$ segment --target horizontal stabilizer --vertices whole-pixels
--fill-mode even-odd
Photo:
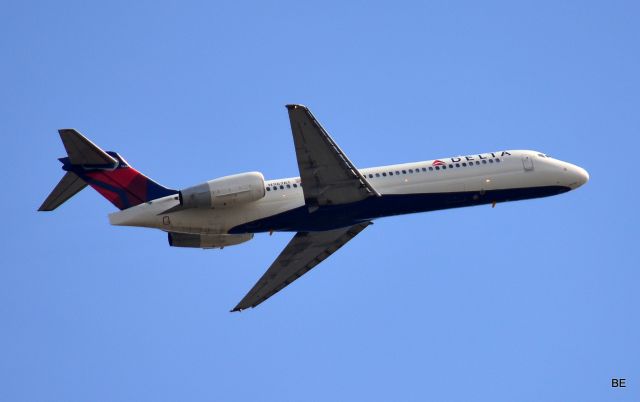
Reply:
[[[38,211],[50,211],[54,210],[59,206],[72,197],[87,186],[85,182],[73,172],[67,172],[40,207]]]
[[[80,165],[105,168],[116,168],[118,165],[118,161],[101,149],[88,139],[74,129],[62,129],[58,131],[70,161],[73,165]]]

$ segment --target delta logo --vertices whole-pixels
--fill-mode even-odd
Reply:
[[[450,158],[450,163],[467,162],[471,162],[473,165],[473,161],[482,160],[499,157],[511,156],[511,153],[507,151],[503,151],[499,152],[493,152],[486,154],[479,154],[471,156],[466,156],[454,157]],[[448,163],[441,160],[435,160],[432,162],[432,166],[446,166]]]
[[[487,159],[492,158],[510,156],[512,154],[507,151],[502,151],[499,156],[497,153],[499,152],[492,152],[488,154],[480,154],[471,156],[457,157],[450,158],[453,163],[464,161],[470,161]],[[439,162],[443,164],[441,161],[437,160],[433,163]]]

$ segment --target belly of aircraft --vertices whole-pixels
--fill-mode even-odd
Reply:
[[[403,194],[390,194],[373,197],[351,204],[335,206],[323,206],[311,213],[305,205],[284,212],[238,225],[230,229],[229,233],[250,233],[277,231],[322,231],[349,226],[362,222],[384,217],[419,212],[425,212],[453,208],[480,205],[550,196],[566,192],[569,188],[561,186],[546,186],[540,187],[461,192]]]

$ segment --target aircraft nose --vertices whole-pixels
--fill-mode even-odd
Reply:
[[[572,164],[569,170],[569,173],[571,177],[571,182],[570,187],[573,189],[577,188],[587,183],[590,177],[588,172],[584,169],[580,167]]]
[[[590,177],[588,172],[584,169],[580,167],[578,167],[579,171],[579,175],[580,177],[579,181],[580,185],[582,185],[588,182]]]

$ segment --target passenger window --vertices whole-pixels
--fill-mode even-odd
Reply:
[[[413,173],[413,169],[409,169],[408,171],[409,173]]]
[[[400,172],[399,171],[395,171],[395,172],[396,175],[400,175]]]
[[[392,176],[393,174],[393,172],[389,172],[389,175]]]
[[[480,165],[480,162],[479,161],[475,161],[475,162],[476,165]]]
[[[407,173],[406,170],[402,170],[402,173],[405,174]]]
[[[382,174],[385,178],[387,176],[386,172],[383,172]]]
[[[486,164],[488,162],[486,160],[482,160],[482,164]]]
[[[277,186],[274,186],[273,189],[273,191],[277,191]]]
[[[284,189],[284,186],[282,185],[278,186],[281,188],[279,189]]]
[[[426,172],[428,170],[424,167],[420,168],[422,169],[422,172]]]
[[[433,167],[429,167],[429,169],[428,167],[429,171],[433,171]]]
[[[454,165],[458,168],[461,166],[459,165],[461,164],[457,163]]]
[[[449,164],[449,168],[453,168],[453,164]]]
[[[267,186],[266,191],[271,191],[271,189],[272,188],[268,187]]]
[[[498,163],[500,162],[500,159],[498,158],[497,157],[495,161]]]
[[[297,184],[295,182],[293,185],[294,188],[297,188]]]
[[[464,167],[468,166],[467,165],[466,162],[463,162],[462,165]]]
[[[444,170],[448,167],[445,165],[443,165],[442,168]]]
[[[367,175],[370,177],[368,178],[373,178],[373,175],[371,174]]]
[[[375,174],[376,177],[380,177],[380,174],[378,173]]]
[[[440,170],[440,167],[438,166],[435,167],[436,170]]]
[[[493,159],[489,159],[489,163],[493,163],[495,161]]]

